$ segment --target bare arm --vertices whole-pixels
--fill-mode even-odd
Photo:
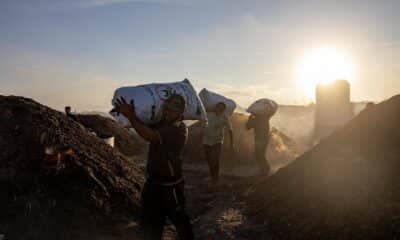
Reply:
[[[246,124],[246,129],[248,130],[254,128],[254,120],[255,116],[254,115],[250,115],[248,120]]]
[[[122,98],[117,100],[116,107],[116,111],[124,115],[130,122],[132,126],[140,136],[144,139],[149,142],[160,142],[160,137],[157,131],[156,131],[152,129],[146,125],[141,121],[140,121],[136,115],[135,108],[133,103],[131,100],[131,104],[127,104],[125,100],[125,99]]]
[[[132,126],[140,136],[144,139],[149,142],[160,142],[160,137],[158,133],[157,132],[146,125],[137,118],[136,115],[132,115],[127,117],[129,120]]]
[[[227,127],[229,131],[230,143],[231,148],[233,149],[234,145],[234,138],[232,124],[228,116],[225,116],[226,126]]]
[[[205,131],[207,126],[207,122],[203,120],[200,120],[199,122],[201,130],[200,137],[200,139],[203,139],[205,134]]]
[[[234,146],[234,138],[233,131],[231,128],[229,131],[230,141],[230,145],[232,149]]]

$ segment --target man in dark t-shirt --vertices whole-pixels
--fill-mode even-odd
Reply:
[[[269,175],[271,169],[268,161],[266,158],[266,154],[269,142],[270,136],[270,118],[276,113],[267,107],[265,113],[261,114],[251,114],[246,125],[247,130],[254,129],[255,156],[259,169],[260,175]]]
[[[160,143],[151,143],[149,147],[147,166],[147,176],[155,182],[174,182],[182,179],[182,150],[186,142],[187,136],[187,129],[184,123],[180,121],[173,123],[169,123],[164,121],[150,127],[160,135]]]
[[[185,208],[184,183],[182,173],[182,151],[187,139],[187,128],[182,121],[185,107],[185,101],[183,97],[179,95],[171,95],[165,102],[163,108],[163,117],[162,121],[152,126],[146,126],[137,118],[133,102],[129,104],[122,98],[117,100],[116,111],[121,113],[128,118],[132,126],[142,138],[150,142],[146,172],[147,179],[142,192],[142,199],[143,217],[142,221],[146,240],[161,240],[164,226],[167,218],[175,225],[178,235],[180,239],[190,240],[194,238],[191,223]]]

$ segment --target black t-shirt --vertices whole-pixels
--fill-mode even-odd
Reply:
[[[165,122],[161,122],[151,127],[160,135],[160,143],[151,143],[149,149],[147,168],[147,175],[150,181],[157,183],[171,183],[180,180],[182,177],[182,154],[184,146],[186,142],[188,133],[187,128],[183,122],[169,123]]]
[[[269,138],[270,126],[270,118],[273,116],[265,115],[259,115],[261,116],[251,117],[249,120],[247,124],[248,128],[253,128],[254,130],[254,138],[256,143],[261,143],[268,142]]]

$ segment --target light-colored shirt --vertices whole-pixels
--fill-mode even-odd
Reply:
[[[227,115],[225,114],[217,115],[216,113],[212,112],[208,112],[207,115],[208,120],[208,124],[204,126],[204,130],[203,143],[204,145],[208,145],[210,146],[221,143],[222,144],[224,140],[224,137],[225,127],[229,129],[230,130],[232,130],[232,126],[230,121]]]

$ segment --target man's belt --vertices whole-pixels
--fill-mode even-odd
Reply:
[[[174,186],[178,184],[183,182],[184,180],[184,178],[182,177],[174,181],[154,181],[154,180],[150,178],[146,178],[148,179],[146,180],[152,184],[160,185],[165,186]]]

